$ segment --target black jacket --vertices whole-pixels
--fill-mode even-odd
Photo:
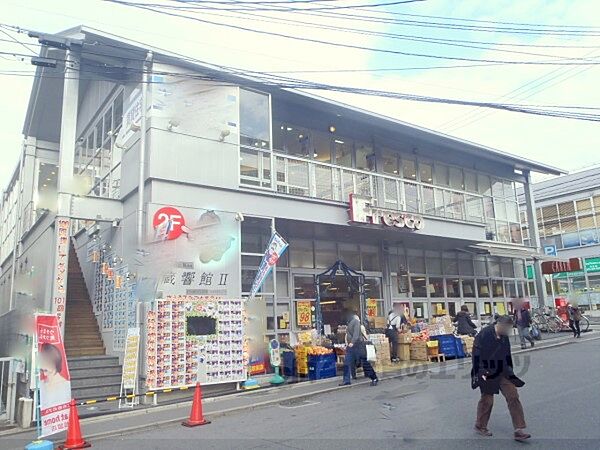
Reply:
[[[472,322],[471,317],[469,313],[464,311],[459,311],[456,315],[455,322],[457,326],[457,330],[458,334],[463,335],[473,335],[476,328],[476,325]]]
[[[484,394],[498,394],[499,390],[501,377],[514,378],[513,363],[510,343],[507,336],[497,337],[494,325],[490,325],[483,328],[481,332],[475,337],[472,355],[472,369],[471,374],[479,380],[479,386]],[[487,381],[483,381],[481,377],[483,375],[487,376]]]
[[[513,314],[514,316],[514,323],[519,326],[525,327],[529,327],[531,325],[532,321],[531,315],[529,311],[525,308],[521,308],[521,317],[519,321],[518,316],[518,310],[515,310]]]

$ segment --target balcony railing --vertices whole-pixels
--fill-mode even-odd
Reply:
[[[447,188],[436,187],[424,183],[409,181],[381,174],[365,171],[274,153],[275,187],[278,192],[294,195],[347,203],[351,193],[375,198],[380,207],[470,222],[484,223],[483,196]]]

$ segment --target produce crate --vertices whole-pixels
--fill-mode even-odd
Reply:
[[[335,377],[337,374],[336,355],[334,353],[326,355],[309,355],[308,360],[308,375],[310,380],[316,380],[326,378]]]
[[[437,340],[439,343],[439,352],[443,354],[449,358],[464,358],[465,356],[462,339],[458,338],[450,333],[446,335],[434,336],[431,337],[432,340]]]

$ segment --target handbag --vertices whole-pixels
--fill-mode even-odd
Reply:
[[[375,362],[376,360],[376,353],[375,346],[371,343],[367,343],[365,347],[366,347],[366,357],[367,361],[371,362]]]

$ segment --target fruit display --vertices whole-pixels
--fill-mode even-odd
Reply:
[[[424,330],[417,334],[413,333],[412,337],[412,341],[428,341],[429,339],[429,334],[427,330]]]
[[[308,355],[326,355],[331,354],[333,353],[333,349],[328,348],[321,346],[311,346],[310,348],[309,346],[307,351]]]

